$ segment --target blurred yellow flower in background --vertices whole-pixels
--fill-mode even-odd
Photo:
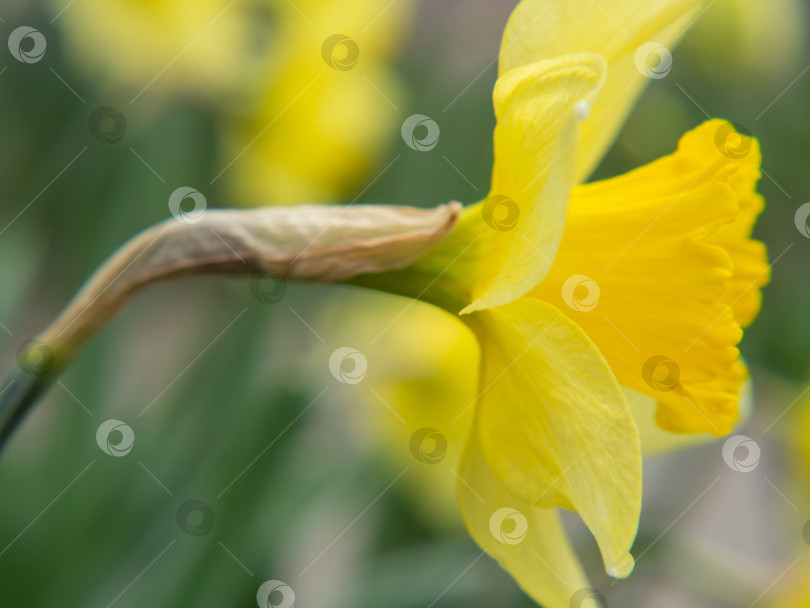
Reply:
[[[778,520],[780,526],[801,531],[801,537],[797,545],[801,555],[808,550],[810,543],[810,485],[808,481],[810,477],[810,386],[805,385],[798,387],[791,385],[790,390],[797,390],[798,394],[784,412],[784,416],[779,427],[786,451],[787,459],[779,464],[790,474],[786,477],[793,482],[789,492],[794,501],[798,503],[796,516]],[[810,608],[810,567],[803,558],[795,562],[793,567],[782,566],[785,573],[776,583],[767,603],[767,608]]]
[[[807,3],[802,0],[717,0],[707,7],[705,13],[696,23],[684,47],[685,53],[693,53],[702,58],[694,65],[713,76],[726,80],[755,79],[759,82],[771,80],[778,81],[804,67],[804,60],[806,56],[806,19]]]
[[[269,74],[222,125],[222,137],[226,154],[235,159],[225,178],[241,204],[255,205],[335,202],[352,189],[375,163],[401,122],[398,110],[403,96],[402,87],[389,66],[410,23],[414,4],[412,0],[361,0],[348,5],[332,0],[298,0],[294,3],[278,2],[275,36],[282,51]]]
[[[805,559],[797,559],[793,566],[789,567],[795,553],[805,556],[810,546],[810,462],[810,386],[806,383],[800,385],[777,378],[773,380],[779,388],[776,392],[784,397],[785,408],[766,428],[766,432],[774,428],[774,433],[779,437],[778,444],[783,450],[777,465],[784,477],[782,483],[789,483],[784,490],[790,497],[793,510],[771,522],[777,530],[788,530],[792,533],[788,538],[794,543],[785,542],[787,549],[780,568],[784,574],[773,585],[773,590],[767,597],[766,608],[810,608],[810,566]]]
[[[468,434],[473,412],[469,405],[475,401],[478,385],[477,370],[480,349],[473,333],[456,318],[439,308],[420,302],[403,303],[401,299],[386,294],[370,293],[348,295],[323,311],[322,325],[337,328],[337,339],[358,349],[373,364],[368,367],[367,383],[372,389],[357,401],[349,421],[360,442],[367,444],[395,470],[413,466],[416,459],[419,474],[404,477],[402,483],[411,485],[406,495],[428,526],[458,526],[458,508],[454,486],[465,439]],[[428,429],[439,434],[431,437]]]
[[[221,180],[233,205],[252,205],[333,202],[348,194],[370,170],[401,121],[397,110],[404,92],[390,66],[409,28],[414,0],[361,0],[350,5],[332,0],[203,0],[195,3],[188,0],[86,0],[66,9],[58,22],[64,32],[68,50],[89,76],[117,95],[125,95],[131,107],[153,107],[171,100],[202,102],[216,112],[220,170],[211,183]]]
[[[201,98],[219,100],[230,95],[236,95],[254,79],[259,77],[259,64],[266,62],[271,46],[269,42],[251,35],[255,29],[251,22],[258,17],[264,3],[247,0],[228,1],[224,0],[83,0],[65,8],[64,2],[53,2],[57,11],[64,9],[57,22],[66,38],[67,51],[74,56],[76,64],[87,71],[88,77],[112,90],[134,95],[146,95],[146,99],[166,96],[192,99]]]

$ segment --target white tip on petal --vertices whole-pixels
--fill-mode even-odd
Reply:
[[[579,121],[582,121],[589,117],[591,107],[589,103],[585,100],[579,100],[573,104],[575,115]]]
[[[631,554],[627,553],[619,562],[606,569],[609,576],[622,579],[628,577],[634,568],[635,563]]]

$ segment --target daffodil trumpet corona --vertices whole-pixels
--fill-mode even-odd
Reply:
[[[168,223],[148,230],[116,254],[27,352],[57,367],[137,289],[157,280],[205,272],[231,273],[269,271],[284,279],[346,282],[426,301],[455,314],[474,331],[481,348],[478,394],[458,475],[458,501],[464,521],[473,538],[514,577],[528,595],[547,608],[569,607],[588,583],[557,513],[560,508],[577,513],[596,539],[607,573],[614,577],[628,577],[635,564],[631,554],[641,507],[643,437],[634,414],[639,405],[653,410],[657,431],[685,437],[722,436],[736,425],[748,375],[737,348],[743,329],[755,319],[769,272],[765,247],[750,236],[764,203],[756,192],[761,154],[756,140],[724,120],[709,120],[683,136],[674,153],[615,178],[585,183],[615,137],[650,75],[639,50],[652,40],[661,49],[673,45],[700,10],[693,0],[522,0],[506,25],[493,97],[496,119],[491,190],[483,201],[461,208],[455,202],[429,211],[387,206],[317,207],[210,212],[197,224]],[[499,519],[512,518],[520,534],[500,534]]]

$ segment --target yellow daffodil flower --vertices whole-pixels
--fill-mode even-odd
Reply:
[[[291,279],[344,280],[425,301],[460,316],[475,335],[480,348],[480,386],[460,415],[470,418],[457,478],[458,500],[466,526],[479,545],[500,562],[530,596],[548,608],[574,606],[588,584],[555,510],[561,507],[578,513],[597,541],[608,574],[626,578],[635,566],[630,552],[637,531],[641,499],[641,444],[632,409],[639,401],[655,400],[657,425],[668,432],[723,435],[738,421],[740,394],[748,374],[736,346],[758,312],[760,292],[769,275],[765,248],[750,236],[763,202],[755,190],[761,160],[757,142],[722,120],[711,120],[684,136],[673,154],[619,177],[583,185],[615,137],[648,78],[665,75],[671,56],[668,49],[699,12],[698,0],[523,0],[513,12],[504,34],[495,89],[494,163],[490,196],[460,213],[456,203],[432,212],[384,207],[304,207],[247,212],[213,211],[196,225],[155,226],[126,245],[102,268],[27,353],[68,354],[133,292],[128,282],[100,303],[92,296],[129,257],[152,246],[152,232],[165,239],[162,256],[146,257],[131,280],[141,287],[139,271],[154,278],[153,262],[168,277],[195,260],[199,269],[247,272],[245,257]],[[81,317],[94,302],[106,315],[75,324],[64,338],[56,329]],[[341,67],[355,64],[356,48],[341,38],[345,53],[324,58]],[[228,228],[220,242],[198,236],[209,226]]]
[[[459,472],[458,494],[464,521],[476,541],[502,564],[534,599],[551,608],[568,606],[576,593],[588,585],[554,510],[558,506],[577,512],[596,537],[608,574],[625,578],[634,568],[630,550],[637,532],[641,495],[641,454],[638,430],[625,394],[643,394],[657,400],[657,425],[670,431],[723,435],[737,422],[739,397],[747,372],[735,344],[759,310],[759,288],[768,281],[765,248],[749,236],[764,203],[755,190],[760,159],[757,143],[722,120],[709,121],[683,137],[675,153],[620,177],[581,186],[615,136],[643,86],[646,72],[638,67],[639,48],[653,40],[658,48],[671,44],[696,14],[696,1],[612,2],[524,0],[514,12],[505,30],[494,100],[497,121],[491,193],[485,201],[466,208],[457,228],[421,261],[406,270],[354,279],[358,283],[419,298],[461,315],[481,344],[480,390],[471,405],[473,421]]]

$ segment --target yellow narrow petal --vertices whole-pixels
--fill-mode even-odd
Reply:
[[[508,490],[493,473],[482,454],[476,438],[470,437],[461,466],[458,495],[461,512],[467,527],[474,540],[512,576],[529,596],[546,608],[569,608],[576,593],[588,587],[587,580],[555,510],[533,506]]]
[[[759,288],[769,277],[764,247],[750,240],[751,227],[763,204],[754,191],[759,155],[755,140],[739,136],[724,121],[710,121],[684,137],[676,153],[620,177],[575,188],[572,198],[566,232],[552,272],[531,294],[555,304],[580,325],[603,352],[621,384],[655,396],[659,400],[658,422],[669,430],[726,434],[736,422],[739,391],[748,374],[735,346],[743,336],[739,324],[750,322],[759,308]]]
[[[474,274],[463,279],[472,282],[472,304],[463,312],[471,312],[507,303],[524,294],[546,275],[562,236],[568,200],[573,183],[576,131],[582,104],[590,104],[601,84],[605,67],[602,58],[593,54],[577,54],[525,66],[502,75],[495,86],[494,101],[497,124],[494,136],[495,163],[490,195],[486,201],[468,210],[459,233],[472,245],[470,256],[475,258]]]
[[[567,0],[563,2],[548,0],[523,0],[514,11],[507,25],[502,42],[499,68],[502,73],[533,62],[573,52],[594,52],[604,56],[609,66],[605,85],[591,112],[591,117],[582,123],[577,169],[577,181],[582,181],[592,172],[614,139],[648,79],[636,65],[636,55],[640,46],[651,41],[665,48],[667,52],[695,16],[701,0]]]
[[[532,298],[523,298],[508,305],[476,314],[470,320],[482,344],[482,388],[475,429],[483,453],[497,478],[526,503],[540,507],[565,507],[578,512],[598,542],[607,571],[613,576],[628,576],[634,564],[629,552],[636,534],[641,500],[641,460],[638,434],[629,407],[606,361],[581,329],[552,305]]]

